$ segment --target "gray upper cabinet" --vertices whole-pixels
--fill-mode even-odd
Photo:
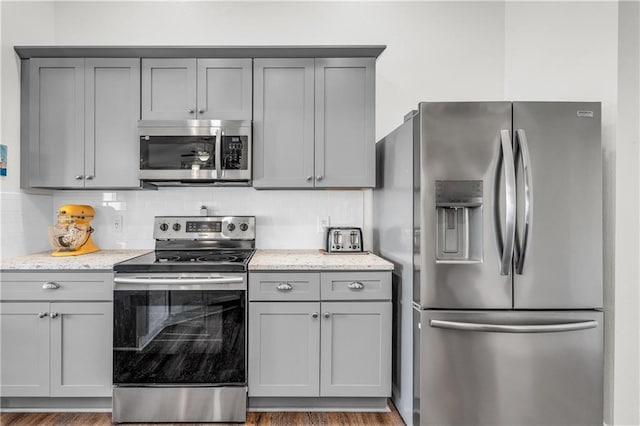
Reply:
[[[315,88],[315,170],[317,187],[375,187],[375,83],[374,72],[375,60],[371,58],[328,58],[316,60]]]
[[[255,59],[254,64],[254,188],[328,188],[375,187],[375,137],[374,133],[375,77],[375,58],[324,58],[300,59]]]
[[[255,59],[254,64],[254,175],[253,186],[257,188],[314,188],[314,59]]]
[[[139,187],[137,172],[138,145],[136,135],[140,101],[139,96],[140,78],[139,59],[92,59],[36,58],[30,60],[23,76],[23,101],[24,110],[23,134],[27,139],[22,141],[22,186],[46,188],[126,188]]]
[[[153,120],[213,119],[228,120],[251,120],[252,85],[252,59],[238,59],[182,58],[176,59],[160,58],[158,59],[142,59],[142,119]]]
[[[140,113],[140,78],[139,59],[113,59],[85,59],[85,160],[84,175],[85,188],[99,187],[103,188],[108,187],[123,188],[139,186],[138,171],[139,156],[137,134],[137,123]]]
[[[23,168],[23,172],[28,171],[27,177],[31,187],[83,187],[84,163],[84,59],[50,58],[35,58],[29,62],[28,90],[28,144],[23,143],[23,159],[28,158],[28,166]]]

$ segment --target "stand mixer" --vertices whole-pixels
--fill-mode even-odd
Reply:
[[[85,254],[99,251],[99,249],[92,240],[91,234],[94,230],[89,224],[93,219],[95,215],[95,211],[93,207],[88,205],[81,205],[70,204],[59,207],[58,212],[58,223],[49,227],[49,238],[51,243],[56,250],[51,253],[52,256],[72,256]]]

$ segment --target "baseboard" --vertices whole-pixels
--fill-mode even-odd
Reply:
[[[0,400],[0,412],[111,412],[112,408],[112,399],[109,397],[75,397],[71,398],[59,397],[2,397]]]
[[[387,398],[383,397],[372,397],[368,398],[362,397],[249,397],[248,407],[248,411],[285,412],[297,412],[301,411],[312,412],[390,412],[387,402]]]

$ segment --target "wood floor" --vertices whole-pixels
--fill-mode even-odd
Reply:
[[[391,402],[389,402],[390,412],[385,413],[359,412],[248,412],[246,425],[293,425],[297,426],[308,425],[320,426],[331,425],[366,426],[391,425],[404,425],[402,419]],[[0,426],[92,426],[111,425],[111,413],[0,413]],[[170,424],[163,423],[162,426],[170,426]]]

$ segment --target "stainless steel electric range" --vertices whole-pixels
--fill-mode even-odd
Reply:
[[[114,265],[113,396],[113,421],[117,423],[132,422],[244,422],[246,418],[247,393],[246,382],[246,312],[247,266],[255,247],[255,217],[216,216],[172,217],[155,217],[154,234],[156,251]]]

